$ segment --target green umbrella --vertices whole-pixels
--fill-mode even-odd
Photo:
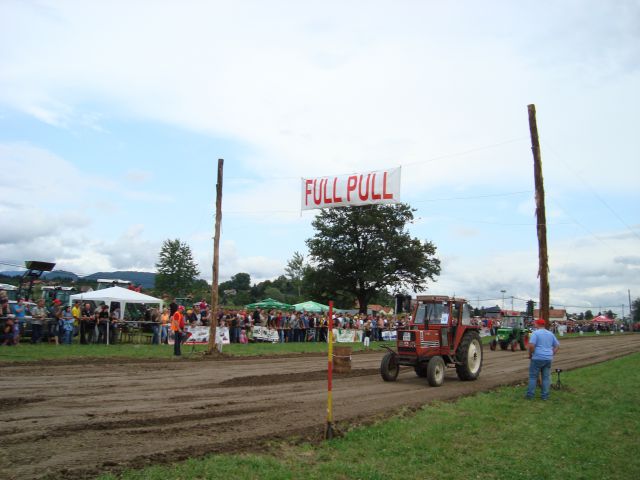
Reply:
[[[318,313],[321,312],[326,312],[329,310],[329,306],[321,304],[317,302],[313,301],[308,301],[300,303],[293,305],[293,306],[296,311],[305,311]]]
[[[289,304],[284,303],[271,298],[267,298],[258,302],[246,305],[245,307],[251,309],[255,308],[264,309],[272,309],[289,310],[293,308],[293,306]]]

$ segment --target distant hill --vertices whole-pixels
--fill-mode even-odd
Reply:
[[[60,270],[55,270],[51,272],[45,272],[42,276],[43,279],[48,280],[61,279],[74,281],[81,280],[95,281],[100,278],[105,279],[116,279],[127,280],[146,289],[154,288],[155,284],[155,273],[146,272],[130,271],[98,272],[84,277],[80,277],[72,272]],[[0,272],[0,276],[9,277],[19,277],[23,275],[24,271],[4,271]]]
[[[50,272],[44,272],[41,278],[46,280],[50,280],[58,278],[61,279],[77,280],[79,277],[75,273],[67,271],[61,270],[54,270]],[[20,271],[4,271],[0,272],[0,275],[7,277],[21,277],[25,271],[24,269]]]
[[[100,278],[107,279],[116,279],[127,280],[137,285],[140,285],[144,288],[154,288],[156,273],[132,271],[116,271],[114,272],[99,272],[80,278],[83,280],[91,280],[95,281]]]
[[[24,269],[23,271],[4,271],[0,272],[0,275],[7,277],[17,277],[22,276],[23,272],[24,274]]]
[[[79,277],[75,273],[67,271],[61,270],[54,270],[52,271],[43,273],[42,278],[47,280],[58,279],[65,279],[77,281]]]

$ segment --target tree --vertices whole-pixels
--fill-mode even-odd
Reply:
[[[640,297],[634,300],[631,305],[631,309],[632,313],[631,314],[633,323],[637,323],[640,322]]]
[[[307,241],[314,272],[310,276],[317,288],[333,296],[349,295],[358,299],[360,311],[365,312],[372,298],[384,290],[390,289],[396,292],[410,288],[415,291],[425,288],[427,279],[433,280],[440,272],[440,262],[435,256],[436,247],[430,242],[411,237],[404,227],[413,221],[413,210],[406,204],[395,204],[325,209],[316,217],[312,224],[317,233]]]
[[[617,315],[611,310],[608,310],[605,315],[606,315],[607,318],[611,319],[615,319]]]
[[[301,291],[302,281],[304,274],[304,256],[296,251],[293,255],[292,259],[287,263],[287,267],[285,268],[285,272],[297,289],[297,294],[299,298],[301,295]]]
[[[594,316],[591,310],[586,310],[584,314],[584,319],[587,320],[591,320],[595,317]]]
[[[155,282],[155,289],[159,292],[164,292],[174,296],[184,296],[192,291],[195,284],[196,278],[200,273],[197,268],[190,248],[186,243],[182,242],[178,239],[173,240],[167,239],[163,244],[159,256],[159,260],[156,266],[158,270]]]

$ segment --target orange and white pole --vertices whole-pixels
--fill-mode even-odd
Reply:
[[[333,416],[332,393],[333,356],[333,301],[329,301],[329,309],[328,313],[329,317],[328,322],[328,383],[327,410],[327,422],[325,434],[325,439],[333,439]]]

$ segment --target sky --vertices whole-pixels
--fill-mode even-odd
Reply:
[[[295,251],[307,255],[305,240],[313,235],[312,221],[317,212],[300,210],[300,179],[402,167],[401,199],[416,209],[411,235],[435,243],[443,271],[427,292],[463,296],[475,305],[503,305],[523,309],[525,299],[538,299],[538,263],[532,159],[527,104],[536,104],[547,206],[551,305],[575,311],[610,309],[628,314],[628,294],[640,298],[640,155],[637,146],[637,113],[640,107],[640,1],[439,2],[435,1],[109,1],[0,1],[0,269],[32,259],[56,262],[57,268],[82,274],[119,270],[153,271],[163,240],[179,238],[191,247],[203,278],[211,280],[217,158],[224,158],[220,281],[247,271],[254,282],[280,276]]]

